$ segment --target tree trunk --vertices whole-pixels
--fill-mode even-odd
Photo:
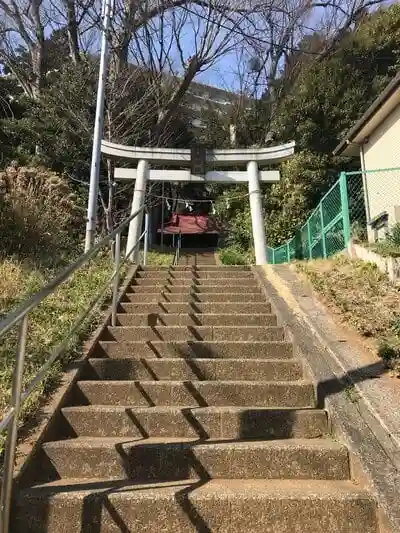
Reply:
[[[69,50],[71,59],[74,64],[77,64],[80,60],[79,50],[78,31],[78,27],[76,17],[75,7],[74,0],[66,0],[67,22],[67,29]]]
[[[43,42],[39,42],[34,45],[31,51],[32,70],[33,74],[32,87],[32,94],[34,99],[38,100],[40,97],[44,82],[44,72],[43,59],[44,47]]]

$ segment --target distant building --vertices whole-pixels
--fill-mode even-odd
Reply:
[[[192,117],[192,126],[197,129],[201,129],[205,127],[201,119],[202,113],[206,110],[211,108],[224,113],[230,106],[238,102],[241,97],[241,95],[216,87],[194,82],[192,82],[185,96],[184,102],[184,106],[191,111]]]
[[[346,136],[335,149],[332,154],[360,158],[363,174],[364,196],[367,216],[369,240],[374,240],[377,236],[377,232],[373,230],[374,223],[379,219],[384,221],[383,230],[400,221],[400,71],[396,76],[349,131]]]

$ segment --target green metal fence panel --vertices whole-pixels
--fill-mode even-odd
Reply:
[[[274,261],[275,264],[279,264],[288,262],[287,244],[285,242],[285,244],[277,248],[275,248]]]
[[[274,249],[270,247],[267,247],[267,257],[268,263],[273,264],[275,263],[274,256]]]
[[[274,249],[274,253],[269,253],[269,259],[273,263],[281,263],[288,262],[295,259],[308,259],[325,258],[330,256],[344,248],[347,241],[346,233],[349,223],[346,227],[346,214],[349,221],[349,212],[348,201],[346,204],[347,184],[346,176],[342,175],[341,177],[322,199],[307,221],[296,233],[294,237],[281,246]]]
[[[309,223],[311,238],[311,258],[318,258],[323,256],[322,241],[322,226],[321,213],[318,207],[309,218]]]
[[[343,218],[340,216],[336,223],[331,226],[325,233],[326,253],[326,257],[329,257],[341,251],[346,247],[347,243],[344,232]]]
[[[347,183],[347,178],[346,173],[342,172],[339,179],[341,199],[342,206],[343,228],[344,240],[346,244],[349,241],[351,236],[350,229],[349,204],[348,198]]]
[[[277,248],[270,250],[268,257],[274,263],[282,263],[297,259],[312,259],[329,257],[343,250],[351,238],[366,240],[368,222],[387,208],[389,195],[391,205],[400,205],[400,168],[388,168],[372,170],[341,173],[339,179],[321,200],[317,207],[303,226],[298,230],[293,238]]]
[[[328,226],[338,215],[341,211],[341,207],[342,203],[341,194],[340,183],[336,182],[335,184],[321,201],[320,203],[322,215],[323,217],[324,227]]]
[[[366,178],[365,173],[360,172],[358,173],[348,173],[346,176],[347,180],[346,181],[349,213],[350,225],[350,231],[353,236],[360,240],[367,240],[367,222],[369,218],[368,210],[368,206],[365,201],[366,197],[364,191]],[[372,183],[379,182],[381,172],[373,173]]]

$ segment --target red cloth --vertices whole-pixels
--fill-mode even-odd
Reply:
[[[164,233],[176,234],[177,233],[185,234],[218,233],[218,229],[215,221],[206,215],[177,215],[175,212],[172,216],[171,221],[166,224],[164,228]],[[157,232],[161,232],[161,228],[159,228]]]
[[[179,215],[177,213],[173,213],[172,216],[171,220],[168,224],[172,225],[173,226],[179,226]]]

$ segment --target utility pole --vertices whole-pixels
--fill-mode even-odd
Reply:
[[[108,66],[109,32],[111,18],[113,11],[113,0],[102,0],[102,34],[97,98],[93,141],[88,204],[85,243],[85,253],[93,246],[94,242],[96,226],[99,183],[99,178],[101,154],[101,143],[103,131],[104,117],[104,100]]]

